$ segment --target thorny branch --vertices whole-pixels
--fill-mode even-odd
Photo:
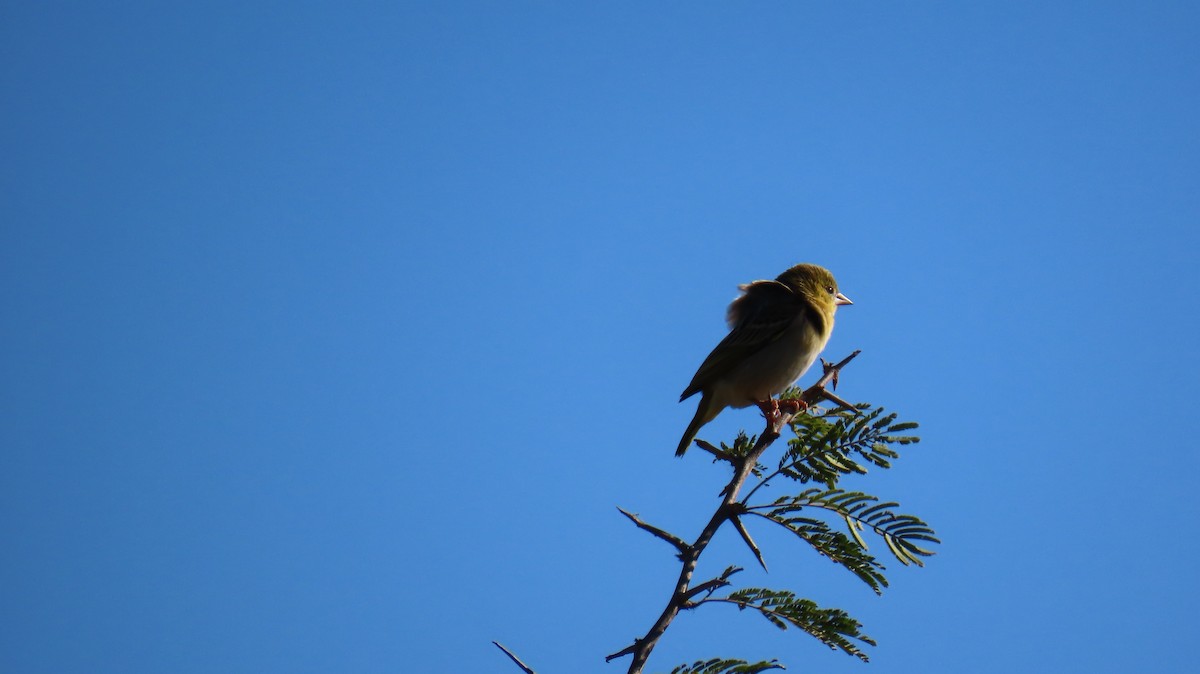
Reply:
[[[649,524],[640,519],[637,515],[618,507],[618,510],[635,524],[635,525],[657,537],[666,541],[672,545],[682,554],[687,552],[688,544],[683,540],[664,530]]]
[[[519,659],[516,655],[503,645],[496,641],[491,642],[509,657],[520,669],[527,674],[536,674],[536,672],[531,668]]]
[[[696,595],[690,585],[700,556],[722,524],[735,518],[741,511],[738,494],[755,467],[760,456],[781,435],[781,431],[798,413],[781,411],[777,414],[768,415],[766,427],[746,456],[734,456],[707,443],[700,443],[700,447],[733,465],[734,474],[722,492],[722,501],[695,541],[680,550],[682,567],[674,589],[662,613],[642,638],[636,638],[632,644],[606,657],[607,662],[626,655],[633,655],[627,674],[640,674],[658,641],[681,610],[695,606],[689,600]],[[835,365],[824,364],[824,374],[815,384],[802,392],[799,399],[809,407],[823,400],[828,400],[842,406],[852,407],[827,390],[826,386],[837,380],[840,370],[861,352],[857,350]],[[652,530],[635,518],[630,517],[641,527],[670,542],[675,543]],[[761,564],[762,558],[755,549]]]

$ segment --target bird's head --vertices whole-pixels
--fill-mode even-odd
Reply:
[[[848,305],[853,304],[851,300],[840,292],[835,279],[830,271],[817,265],[804,263],[793,266],[778,276],[776,280],[805,297],[819,307],[831,313],[840,305]]]

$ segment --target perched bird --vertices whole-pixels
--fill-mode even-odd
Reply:
[[[774,281],[762,280],[739,286],[743,294],[730,303],[727,313],[727,323],[731,330],[706,358],[681,396],[682,401],[699,392],[702,396],[695,415],[679,443],[676,456],[684,455],[700,428],[712,420],[726,407],[742,408],[754,404],[765,404],[801,377],[816,360],[830,338],[837,306],[853,304],[838,288],[835,279],[827,269],[811,264],[799,264],[782,273]]]

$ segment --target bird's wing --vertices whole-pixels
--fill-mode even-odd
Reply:
[[[779,338],[800,315],[815,314],[807,301],[783,284],[776,281],[757,281],[740,287],[745,293],[732,302],[727,313],[727,321],[732,328],[728,335],[715,347],[698,369],[691,382],[681,395],[682,400],[704,389],[724,376],[747,358]]]

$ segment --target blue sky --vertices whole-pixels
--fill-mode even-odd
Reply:
[[[731,532],[719,533],[699,572],[744,565],[743,583],[779,587],[852,612],[879,643],[869,666],[719,605],[679,618],[653,656],[652,672],[706,657],[779,658],[796,671],[1186,671],[1197,622],[1197,460],[1191,407],[1198,395],[1195,255],[1200,248],[1200,8],[1185,2],[808,3],[127,3],[8,3],[0,13],[0,207],[0,537],[0,670],[15,672],[516,672],[489,642],[501,640],[542,673],[625,671],[602,660],[648,628],[665,601],[678,568],[667,547],[624,522],[617,505],[690,539],[704,524],[726,475],[696,452],[676,461],[672,451],[695,406],[675,399],[723,331],[724,308],[740,284],[809,260],[830,267],[855,305],[842,311],[827,357],[863,349],[838,391],[920,422],[922,439],[894,468],[851,482],[927,519],[945,542],[924,570],[888,565],[892,587],[881,596],[779,533],[756,529],[772,572],[764,575]],[[751,410],[724,413],[701,436],[722,440],[760,420]]]

